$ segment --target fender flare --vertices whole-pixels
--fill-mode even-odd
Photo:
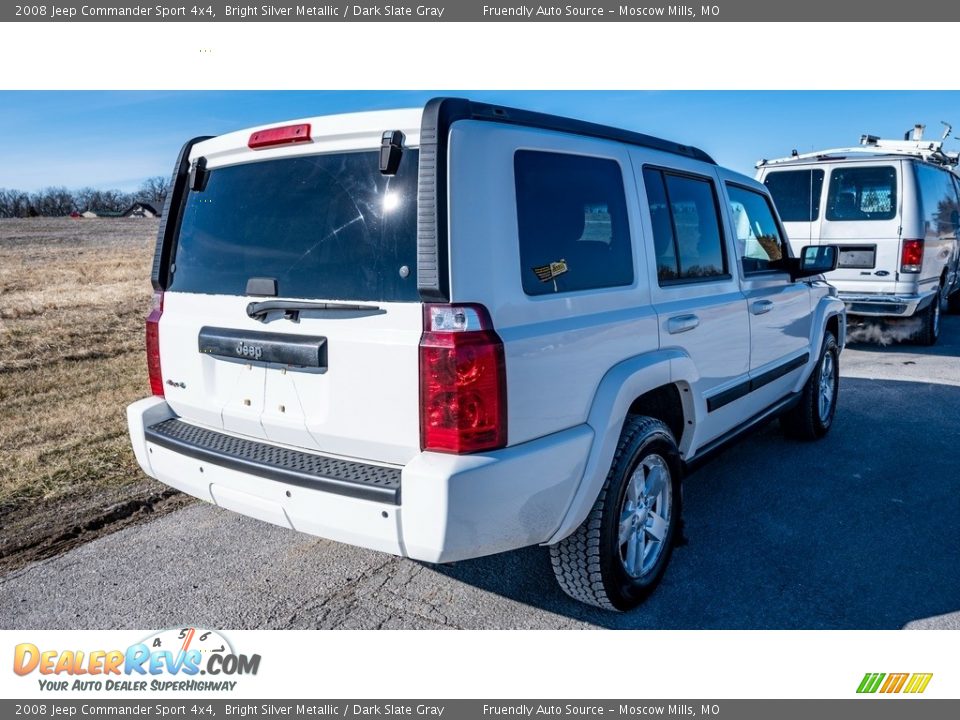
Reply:
[[[607,477],[629,408],[635,399],[649,391],[670,384],[695,382],[699,377],[691,358],[680,349],[672,348],[650,352],[624,360],[610,368],[599,383],[586,422],[594,430],[594,438],[581,480],[557,529],[543,545],[555,544],[572,533],[587,517]],[[692,398],[684,401],[684,413],[688,418],[696,412]]]
[[[820,299],[814,311],[814,319],[811,325],[810,347],[817,349],[811,354],[804,371],[793,388],[794,392],[800,392],[803,388],[817,364],[822,350],[828,320],[833,317],[839,317],[839,335],[836,339],[839,347],[842,351],[845,344],[846,332],[846,311],[843,302],[834,296],[826,296]]]

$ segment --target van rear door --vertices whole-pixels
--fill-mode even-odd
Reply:
[[[803,246],[819,243],[823,189],[826,173],[822,167],[802,168],[804,169],[772,170],[764,174],[763,181],[770,192],[790,243],[794,256],[798,256]]]
[[[825,197],[820,239],[821,244],[835,244],[841,248],[838,269],[826,277],[832,282],[843,282],[843,290],[850,292],[882,292],[881,284],[896,282],[899,273],[900,261],[901,206],[903,198],[900,161],[878,163],[854,163],[834,165],[830,170]]]
[[[196,145],[190,159],[205,158],[208,176],[186,195],[159,326],[162,375],[167,402],[185,420],[286,445],[367,460],[403,464],[419,452],[418,347],[423,322],[416,281],[416,217],[418,150],[406,148],[395,176],[380,174],[378,145],[381,132],[396,128],[386,123],[369,134],[368,147],[341,149],[346,144],[358,145],[359,132],[349,140],[280,148],[260,154],[228,136]]]

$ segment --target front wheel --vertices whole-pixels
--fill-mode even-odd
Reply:
[[[820,355],[816,366],[804,386],[799,403],[781,416],[780,421],[785,434],[796,439],[807,440],[816,440],[826,435],[832,425],[835,413],[839,388],[839,348],[833,333],[826,331]]]
[[[572,534],[551,548],[551,560],[555,575],[562,589],[573,598],[585,603],[612,610],[624,611],[636,607],[651,593],[662,577],[671,555],[681,515],[681,468],[677,446],[670,429],[662,422],[651,417],[631,416],[626,422],[606,481],[588,517]]]

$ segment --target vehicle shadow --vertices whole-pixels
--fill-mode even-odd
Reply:
[[[903,338],[903,333],[897,331],[897,327],[883,321],[875,320],[868,320],[857,326],[851,325],[848,329],[847,345],[859,351],[891,354],[898,353],[919,354],[944,357],[960,357],[960,316],[952,316],[942,315],[941,320],[941,333],[936,345],[929,347],[918,346]]]
[[[956,448],[960,387],[931,383],[843,378],[835,426],[824,440],[814,443],[791,442],[782,436],[776,423],[766,426],[689,477],[684,492],[686,544],[677,548],[661,586],[641,608],[629,613],[612,613],[584,606],[566,597],[554,582],[546,548],[533,548],[446,566],[432,567],[431,571],[553,613],[606,628],[853,629],[900,628],[908,622],[960,610],[960,498]]]

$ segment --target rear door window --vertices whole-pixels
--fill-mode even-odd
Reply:
[[[514,162],[522,288],[530,296],[630,285],[634,281],[633,258],[621,165],[612,159],[537,151],[520,150],[515,153]]]
[[[644,181],[651,217],[656,258],[658,281],[662,284],[679,281],[689,281],[727,276],[728,272],[720,223],[719,207],[713,182],[709,179],[666,172],[657,168],[646,167],[643,172]]]
[[[416,218],[418,150],[406,150],[395,177],[379,173],[379,152],[354,152],[295,157],[247,163],[211,170],[205,190],[188,194],[180,229],[169,289],[173,291],[244,296],[249,277],[275,278],[279,297],[377,301],[417,301],[416,262]]]
[[[811,222],[819,219],[822,191],[825,174],[821,169],[781,171],[768,173],[763,181],[772,195],[782,222]]]
[[[831,170],[827,202],[826,219],[832,221],[861,221],[888,220],[894,218],[897,212],[897,174],[894,166],[870,166],[868,167],[846,167],[836,168]]]

